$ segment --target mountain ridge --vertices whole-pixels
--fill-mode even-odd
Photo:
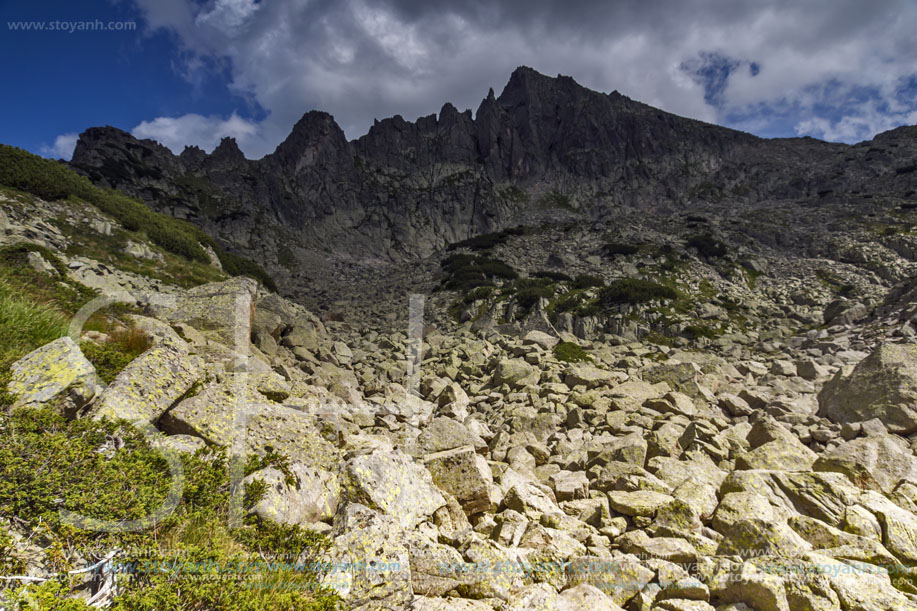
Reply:
[[[398,115],[375,122],[365,135],[350,141],[328,112],[307,111],[275,151],[257,160],[246,159],[233,139],[225,137],[211,154],[190,146],[177,156],[155,141],[137,139],[116,128],[90,128],[80,135],[70,166],[99,185],[113,187],[145,201],[152,209],[191,221],[215,237],[225,248],[253,257],[279,279],[289,295],[303,290],[306,278],[296,276],[302,268],[326,267],[331,277],[337,265],[371,266],[418,261],[466,238],[545,218],[569,218],[584,222],[612,222],[624,209],[664,215],[709,209],[744,210],[783,200],[816,207],[865,195],[908,199],[913,193],[910,168],[917,162],[917,127],[902,127],[855,145],[828,143],[809,138],[768,139],[667,113],[615,92],[607,94],[586,89],[570,77],[548,77],[526,67],[516,68],[499,97],[491,89],[474,114],[445,103],[440,112],[409,122]]]

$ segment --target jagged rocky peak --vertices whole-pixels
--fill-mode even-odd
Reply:
[[[343,131],[329,113],[313,110],[304,114],[294,126],[290,134],[275,150],[268,158],[285,168],[296,169],[313,165],[326,158],[329,162],[344,162],[351,160],[350,146]]]
[[[244,155],[238,146],[235,138],[229,137],[223,137],[219,145],[214,150],[210,156],[212,161],[225,165],[242,165],[247,161]]]

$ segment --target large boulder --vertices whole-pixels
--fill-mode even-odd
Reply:
[[[584,556],[571,559],[565,568],[568,586],[574,587],[584,582],[599,589],[610,598],[615,605],[623,606],[655,578],[655,572],[643,565],[637,556],[615,552],[611,557]]]
[[[349,499],[376,509],[392,517],[405,529],[412,529],[431,516],[440,508],[446,505],[446,500],[435,486],[429,471],[398,450],[388,450],[377,449],[371,453],[355,457],[344,466],[349,480]]]
[[[192,388],[204,375],[203,364],[200,357],[190,354],[187,344],[179,340],[164,340],[146,351],[126,366],[105,390],[93,406],[91,413],[94,418],[124,419],[134,422],[154,423]]]
[[[886,426],[890,432],[906,434],[917,432],[917,345],[883,344],[861,362],[846,376],[843,369],[825,384],[818,396],[819,408],[818,415],[838,423],[857,422],[879,418]]]
[[[862,487],[888,493],[892,492],[901,480],[909,478],[917,482],[917,459],[905,441],[893,435],[876,435],[848,441],[837,446],[818,457],[813,466],[814,471],[837,472],[845,474],[856,484]]]
[[[589,388],[610,387],[627,380],[627,374],[623,372],[617,372],[604,369],[589,364],[579,363],[569,367],[565,373],[564,381],[566,385],[572,388],[576,386],[585,386]]]
[[[370,611],[380,609],[407,609],[413,598],[410,555],[406,545],[406,534],[395,517],[377,512],[357,503],[350,503],[337,514],[331,534],[333,541],[328,557],[336,569],[325,577],[324,584],[334,589],[344,599],[347,609]]]
[[[754,424],[746,438],[752,450],[737,457],[736,462],[736,468],[745,470],[754,469],[768,469],[784,471],[809,471],[818,456],[801,442],[794,434],[775,421],[768,419],[761,419]]]
[[[243,480],[243,485],[252,483],[257,480],[265,484],[265,493],[251,510],[259,516],[276,523],[308,526],[317,522],[328,521],[334,517],[341,496],[341,487],[336,475],[331,472],[316,469],[300,463],[294,463],[284,470],[270,467],[252,473]]]
[[[246,277],[240,276],[226,281],[210,283],[198,286],[166,299],[154,300],[148,308],[151,315],[171,323],[185,323],[223,344],[240,350],[249,345],[255,313],[255,298],[258,286],[256,281]]]
[[[95,369],[82,353],[71,337],[63,337],[35,350],[13,364],[10,369],[10,380],[7,386],[7,391],[16,398],[14,407],[38,407],[58,398],[63,398],[62,407],[66,415],[73,415],[97,394],[101,388]]]
[[[267,402],[264,397],[248,384],[246,374],[235,374],[213,382],[196,395],[185,399],[162,416],[158,424],[161,429],[170,434],[188,434],[200,437],[212,444],[231,449],[238,453],[263,455],[271,451],[277,452],[294,462],[300,462],[316,468],[330,469],[339,463],[339,453],[320,433],[321,421],[298,410]]]
[[[540,379],[541,374],[540,370],[521,359],[516,358],[514,359],[503,359],[497,362],[494,373],[494,382],[497,384],[506,384],[511,387],[520,388],[525,386],[537,384]]]
[[[476,454],[472,446],[464,446],[459,448],[429,454],[424,457],[424,462],[438,487],[452,494],[459,502],[468,515],[479,514],[491,508],[489,493],[490,488],[493,484],[492,472],[486,460]]]

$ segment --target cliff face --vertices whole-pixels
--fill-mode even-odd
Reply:
[[[835,193],[890,193],[903,197],[912,189],[917,148],[914,128],[901,128],[855,146],[800,139],[763,140],[752,135],[672,115],[620,95],[589,91],[569,77],[550,78],[525,67],[517,69],[498,98],[491,91],[473,116],[446,103],[440,113],[409,122],[398,116],[377,122],[364,137],[349,142],[330,114],[314,111],[305,114],[274,152],[259,160],[246,160],[232,139],[226,139],[210,154],[190,147],[177,156],[158,144],[110,127],[88,129],[80,138],[70,165],[96,182],[142,198],[154,209],[196,222],[231,248],[242,250],[276,270],[282,261],[303,263],[303,253],[320,251],[356,261],[408,260],[429,254],[457,240],[560,211],[593,220],[613,218],[619,206],[670,213],[721,204],[737,210],[775,199],[822,199]]]

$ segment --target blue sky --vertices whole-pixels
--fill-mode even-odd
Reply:
[[[211,150],[222,136],[235,136],[246,155],[254,159],[272,151],[303,113],[315,108],[331,112],[351,139],[364,134],[374,119],[399,114],[409,119],[437,112],[445,101],[474,110],[491,86],[499,93],[515,65],[529,65],[547,74],[568,74],[587,87],[624,94],[675,113],[737,128],[767,137],[807,135],[852,143],[899,125],[917,123],[917,3],[906,0],[834,0],[822,2],[715,0],[695,4],[657,0],[502,0],[81,0],[40,2],[0,2],[0,77],[5,84],[0,141],[53,157],[69,157],[77,134],[90,126],[111,125],[158,140],[178,152],[189,143]],[[80,22],[135,22],[135,29],[100,31],[81,28]],[[26,30],[15,22],[44,22],[44,31]]]

